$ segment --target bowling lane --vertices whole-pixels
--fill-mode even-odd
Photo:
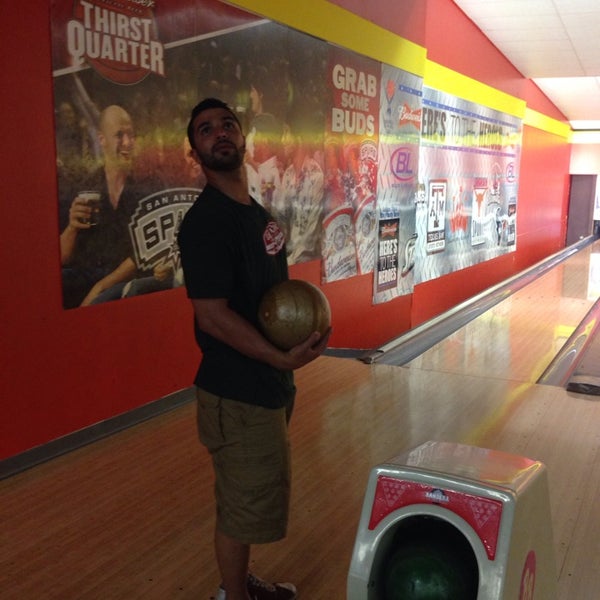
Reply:
[[[303,598],[344,599],[349,565],[370,469],[431,440],[465,444],[507,452],[542,461],[548,467],[552,526],[557,567],[559,600],[597,599],[600,580],[598,564],[600,467],[600,404],[556,386],[535,385],[536,373],[528,373],[520,362],[529,360],[537,350],[549,358],[574,329],[598,294],[590,294],[596,245],[580,252],[537,281],[479,318],[447,339],[454,343],[444,350],[436,346],[404,368],[324,356],[297,371],[298,396],[290,431],[293,454],[292,508],[288,537],[279,543],[255,546],[251,567],[268,579],[283,577],[296,583]],[[38,598],[109,598],[113,600],[184,598],[212,599],[219,582],[211,543],[214,521],[210,459],[197,442],[194,404],[189,402],[161,416],[0,482],[0,519],[7,544],[0,544],[0,585],[3,600]],[[60,553],[61,561],[48,560],[48,547]],[[540,357],[532,361],[538,372],[544,368]],[[539,336],[549,347],[538,346]]]
[[[561,348],[600,295],[599,287],[598,262],[600,258],[600,242],[596,241],[581,250],[444,339],[405,365],[410,368],[521,381],[535,382]]]
[[[254,555],[259,564],[283,563],[275,572],[293,573],[299,589],[309,591],[312,598],[341,598],[340,588],[344,585],[367,479],[370,469],[429,440],[453,442],[504,451],[544,462],[549,472],[551,518],[558,577],[558,600],[594,598],[600,582],[600,571],[589,557],[596,555],[600,529],[600,520],[592,516],[600,475],[600,405],[579,397],[570,398],[562,388],[517,381],[402,368],[389,365],[365,365],[344,359],[323,357],[298,372],[299,395],[291,433],[294,452],[294,476],[290,533],[284,553],[265,546],[257,548]],[[285,565],[288,557],[306,556],[310,552],[310,560]]]
[[[600,404],[558,388],[515,381],[361,363],[343,358],[322,357],[297,371],[298,396],[290,433],[293,452],[292,506],[289,535],[281,542],[253,547],[252,569],[269,579],[283,577],[296,583],[303,599],[344,599],[348,570],[369,473],[373,467],[431,440],[490,448],[542,461],[548,466],[559,592],[557,600],[596,599],[600,583],[597,555],[600,526],[596,508],[600,484]],[[197,442],[194,404],[189,403],[161,416],[0,482],[0,519],[7,544],[0,544],[0,585],[3,600],[56,599],[164,600],[172,598],[210,600],[220,582],[211,547],[214,521],[210,459]],[[48,559],[48,547],[61,555],[61,561]]]

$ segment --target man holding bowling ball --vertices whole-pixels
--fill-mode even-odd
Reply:
[[[295,396],[293,371],[318,357],[326,348],[329,334],[312,333],[308,339],[287,351],[278,349],[261,334],[258,322],[258,308],[263,294],[274,285],[288,278],[284,235],[270,214],[249,195],[244,159],[245,139],[235,113],[221,100],[207,97],[193,109],[188,127],[188,136],[194,157],[202,167],[207,184],[183,220],[178,237],[187,292],[194,308],[196,340],[203,354],[195,380],[198,399],[198,428],[200,438],[211,454],[214,468],[217,515],[214,541],[216,557],[222,580],[216,600],[291,600],[297,597],[293,584],[269,584],[248,572],[251,545],[281,540],[286,534],[290,489],[290,459],[287,427]]]

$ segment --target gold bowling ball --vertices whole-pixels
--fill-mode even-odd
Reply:
[[[260,302],[258,318],[263,333],[272,343],[281,349],[288,350],[306,340],[314,331],[318,331],[323,335],[329,328],[331,324],[331,313],[328,301],[323,292],[316,286],[306,281],[292,279],[277,284],[267,291]]]

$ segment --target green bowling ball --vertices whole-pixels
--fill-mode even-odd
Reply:
[[[468,598],[466,587],[460,573],[460,565],[453,564],[448,557],[432,548],[413,546],[409,546],[394,553],[390,559],[385,578],[385,600],[460,600]]]
[[[406,536],[398,536],[387,558],[382,574],[384,593],[382,597],[386,600],[477,600],[478,576],[475,558],[466,540],[460,538],[443,526],[437,531],[431,531],[426,527],[419,537],[418,531]]]

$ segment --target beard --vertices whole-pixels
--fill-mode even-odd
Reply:
[[[237,147],[233,144],[228,144],[228,151],[224,152],[212,150],[209,152],[198,154],[201,164],[209,170],[220,172],[224,172],[235,171],[243,165],[245,152],[245,145]]]

